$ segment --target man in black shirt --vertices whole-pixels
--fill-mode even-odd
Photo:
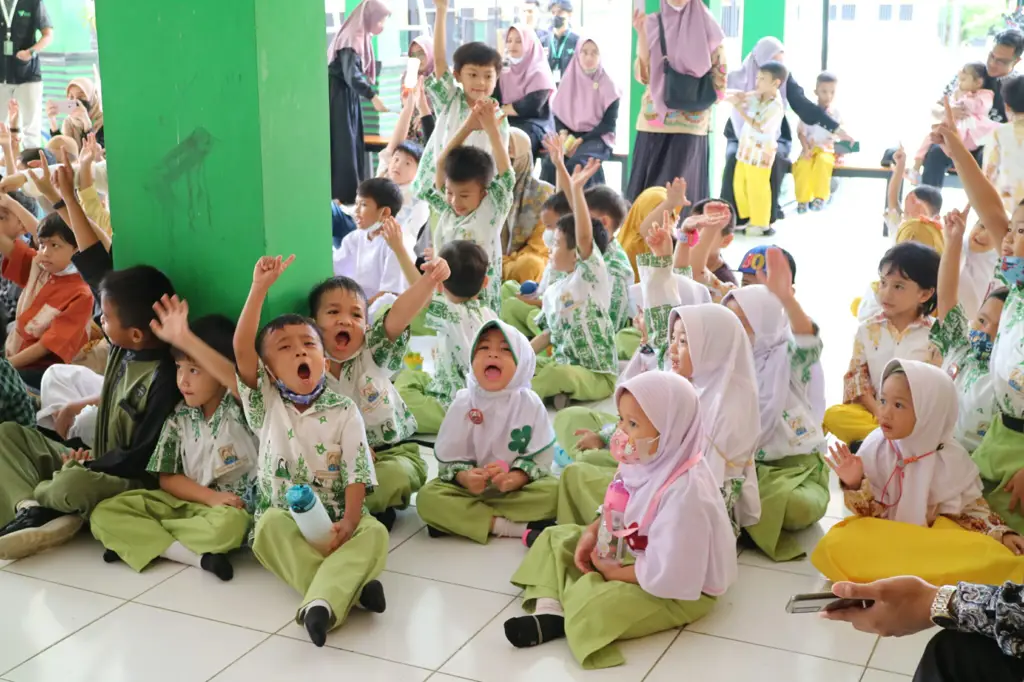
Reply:
[[[26,148],[40,146],[41,140],[40,135],[42,116],[42,77],[38,53],[47,47],[52,40],[53,30],[43,0],[0,0],[0,40],[3,44],[2,58],[0,58],[0,116],[6,116],[9,100],[17,100],[20,109],[21,137]]]
[[[1003,79],[1012,73],[1024,53],[1024,33],[1015,28],[1009,28],[997,34],[994,47],[989,54],[986,64],[986,76],[983,87],[994,92],[993,104],[989,114],[990,119],[1006,123],[1007,117],[1001,91]],[[953,163],[937,144],[933,144],[925,156],[921,179],[922,184],[943,188],[946,173]],[[944,95],[951,96],[958,86],[958,77],[954,77],[953,81],[945,88]],[[967,115],[963,107],[954,107],[954,116],[958,121]],[[984,149],[980,146],[974,153],[980,163]]]
[[[571,20],[573,12],[573,5],[571,0],[556,0],[550,4],[550,12],[552,16],[552,31],[550,37],[550,44],[546,45],[550,67],[554,75],[556,83],[561,81],[561,76],[569,66],[575,53],[579,36],[571,30]]]

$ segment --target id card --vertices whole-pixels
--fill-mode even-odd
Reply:
[[[13,56],[15,53],[14,48],[14,44],[12,40],[5,40],[3,44],[3,50],[5,56]]]

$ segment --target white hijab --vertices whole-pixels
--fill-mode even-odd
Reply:
[[[731,297],[740,305],[754,333],[753,354],[759,389],[760,423],[761,430],[756,449],[762,448],[770,441],[786,407],[789,392],[790,372],[789,342],[792,336],[787,315],[780,301],[763,285],[751,285],[730,291],[723,300],[724,305]]]
[[[735,537],[717,484],[706,461],[699,461],[664,491],[649,527],[638,530],[648,538],[647,549],[638,553],[636,564],[637,580],[643,590],[657,597],[693,601],[703,593],[714,596],[723,594],[737,577]],[[697,393],[689,382],[675,374],[657,371],[637,376],[619,387],[616,392],[617,403],[625,390],[632,394],[660,434],[655,458],[646,464],[620,465],[617,473],[630,495],[624,515],[624,525],[641,524],[652,502],[673,473],[690,458],[699,456],[704,439]]]
[[[467,388],[458,391],[440,427],[434,449],[436,458],[442,462],[470,462],[481,467],[500,460],[510,465],[518,457],[539,455],[535,462],[545,468],[550,468],[555,435],[548,412],[539,396],[532,390],[531,383],[535,372],[536,356],[529,342],[521,332],[501,321],[493,320],[483,324],[475,337],[472,347],[474,353],[482,335],[492,328],[500,329],[508,342],[516,362],[516,371],[511,381],[505,389],[495,392],[484,390],[471,370],[467,379]],[[478,425],[471,419],[470,412],[477,410],[483,419]]]
[[[873,431],[865,440],[858,453],[864,465],[864,471],[877,501],[890,504],[899,499],[897,506],[888,508],[886,518],[922,526],[929,526],[939,514],[960,514],[983,495],[980,474],[967,451],[957,441],[954,434],[958,415],[957,393],[952,380],[942,369],[923,362],[908,360],[892,360],[887,364],[881,382],[901,368],[909,383],[917,420],[911,436],[894,442],[887,440],[880,429]],[[899,461],[924,455],[929,455],[906,466],[901,495],[899,477],[892,474]],[[891,476],[884,500],[881,495]]]

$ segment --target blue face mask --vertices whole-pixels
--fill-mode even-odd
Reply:
[[[968,333],[972,351],[979,360],[983,362],[987,362],[991,355],[994,344],[993,337],[989,334],[980,330],[971,329]]]
[[[283,398],[293,403],[304,406],[308,406],[317,400],[324,391],[326,384],[326,373],[320,379],[317,385],[311,393],[307,394],[302,394],[296,393],[287,388],[283,381],[279,379],[275,379],[275,384]]]
[[[1024,284],[1024,257],[1014,256],[1006,256],[1002,258],[1001,269],[1004,276],[1009,286],[1019,285]]]

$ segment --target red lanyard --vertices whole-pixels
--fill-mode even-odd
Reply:
[[[905,468],[910,465],[936,453],[934,451],[904,459],[898,446],[895,442],[889,441],[890,445],[896,450],[897,456],[897,460],[893,470],[882,491],[880,498],[878,502],[887,508],[892,508],[897,506],[902,498],[903,486],[903,482],[905,475]],[[898,496],[895,501],[891,504],[884,501],[886,497],[887,490],[894,477],[898,477],[897,481],[899,486]]]

